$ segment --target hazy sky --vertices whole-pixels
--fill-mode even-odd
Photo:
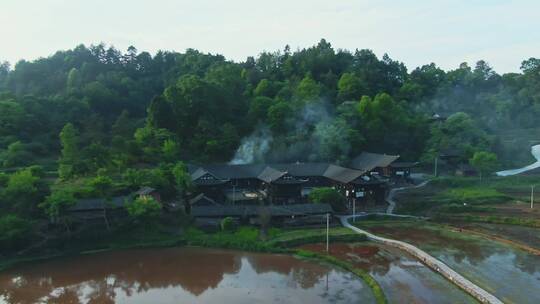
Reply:
[[[326,38],[334,47],[347,49],[368,48],[380,56],[386,52],[394,59],[402,61],[410,68],[433,62],[446,69],[456,68],[463,60],[472,63],[485,58],[499,73],[518,71],[521,61],[530,57],[540,57],[540,1],[536,0],[393,0],[368,1],[364,0],[269,0],[265,1],[251,0],[146,0],[0,0],[0,60],[8,60],[13,64],[20,59],[33,59],[50,55],[60,49],[69,49],[81,43],[89,44],[102,42],[112,44],[124,52],[130,44],[153,53],[158,49],[183,51],[187,48],[195,48],[204,52],[219,53],[233,60],[243,60],[250,55],[256,55],[264,50],[271,51],[282,49],[288,43],[292,49],[307,47],[317,43],[322,38]]]

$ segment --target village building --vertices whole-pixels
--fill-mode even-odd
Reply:
[[[401,182],[401,181],[408,182],[410,181],[410,177],[412,172],[412,169],[418,166],[420,162],[394,162],[390,164],[391,171],[391,175],[390,178],[396,181]]]
[[[100,198],[86,198],[77,200],[76,204],[68,209],[68,211],[72,219],[76,222],[81,222],[86,224],[94,222],[103,222],[106,218],[112,220],[125,217],[127,213],[124,208],[124,204],[128,198],[127,196],[118,196],[110,199]]]
[[[198,194],[195,201],[190,202],[192,209],[192,215],[198,216],[195,207],[202,206],[208,209],[222,210],[215,206],[258,206],[262,205],[283,206],[299,206],[308,204],[308,196],[314,188],[323,187],[332,187],[340,191],[347,199],[348,207],[363,205],[370,203],[383,203],[388,190],[388,184],[391,177],[400,176],[399,170],[404,170],[404,177],[409,176],[411,164],[406,167],[397,168],[390,165],[400,156],[364,152],[352,161],[350,167],[345,167],[329,163],[311,163],[247,164],[238,165],[230,164],[192,165],[188,166],[189,172]]]

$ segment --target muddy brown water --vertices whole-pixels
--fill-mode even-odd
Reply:
[[[287,255],[256,254],[237,251],[190,248],[169,248],[167,249],[146,249],[109,252],[73,257],[69,257],[29,264],[8,270],[0,273],[0,303],[170,303],[371,303],[375,303],[371,289],[367,287],[363,281],[351,274],[331,267],[301,260]]]
[[[482,288],[493,294],[506,303],[528,303],[535,304],[540,303],[540,256],[534,255],[508,245],[457,232],[430,229],[421,227],[408,226],[404,227],[388,225],[384,226],[373,226],[366,229],[371,232],[383,236],[404,241],[419,247],[440,260]]]
[[[390,303],[477,303],[472,298],[438,274],[432,271],[408,254],[388,246],[372,243],[331,243],[330,248],[330,254],[336,257],[347,261],[371,274],[381,286]],[[325,244],[308,244],[299,248],[323,253],[325,251]]]

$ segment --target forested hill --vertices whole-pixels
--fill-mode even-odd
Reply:
[[[532,58],[522,62],[521,73],[498,75],[484,60],[471,65],[463,63],[456,70],[444,71],[432,63],[408,71],[403,63],[393,60],[386,55],[379,59],[371,50],[336,50],[323,39],[316,46],[292,52],[288,47],[273,53],[265,52],[237,63],[218,55],[205,54],[189,49],[185,53],[159,52],[154,55],[130,47],[125,53],[105,45],[81,46],[30,62],[21,60],[11,68],[7,63],[0,65],[0,165],[8,169],[59,159],[61,148],[60,132],[63,128],[63,140],[72,141],[77,151],[69,161],[69,174],[80,175],[93,174],[102,168],[119,172],[140,163],[155,164],[164,161],[227,161],[233,158],[238,147],[244,144],[244,152],[252,152],[253,145],[262,149],[252,155],[254,161],[294,161],[298,160],[346,162],[348,158],[363,150],[400,154],[405,159],[431,161],[436,154],[447,149],[461,150],[466,161],[479,151],[495,152],[503,162],[516,161],[514,148],[525,149],[527,143],[512,137],[513,145],[506,145],[500,134],[509,130],[539,129],[540,123],[540,60]],[[443,119],[433,119],[435,113]]]

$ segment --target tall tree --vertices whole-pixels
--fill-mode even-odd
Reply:
[[[59,161],[59,176],[64,179],[72,177],[76,172],[76,166],[79,159],[78,137],[78,133],[73,124],[69,123],[65,125],[60,133],[60,140],[62,147],[61,153],[61,157]]]

